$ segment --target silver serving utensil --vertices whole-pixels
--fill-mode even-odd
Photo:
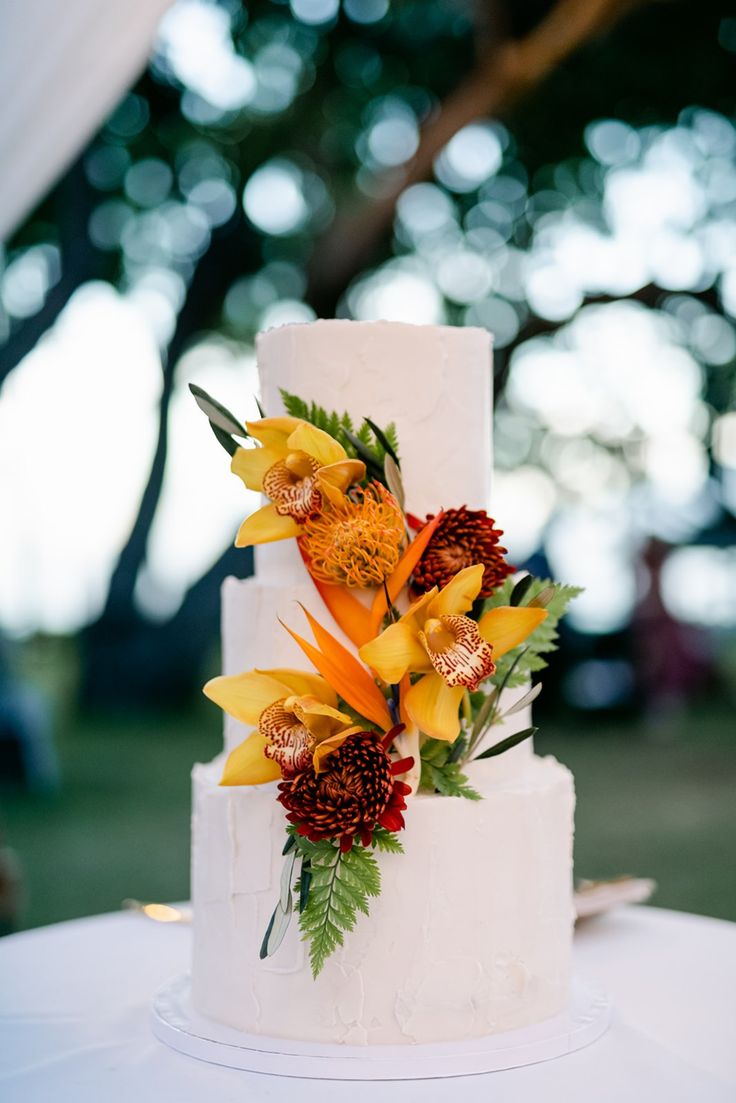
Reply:
[[[636,878],[629,875],[623,875],[613,879],[596,881],[584,880],[579,883],[574,894],[574,904],[578,922],[624,904],[640,904],[650,899],[657,887],[656,882],[649,878]]]

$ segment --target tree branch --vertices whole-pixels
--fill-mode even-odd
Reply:
[[[417,152],[401,172],[386,176],[384,189],[378,199],[361,203],[337,217],[316,248],[310,266],[307,299],[320,316],[333,316],[341,293],[356,275],[368,264],[391,224],[398,198],[406,188],[431,176],[435,158],[453,136],[466,125],[479,117],[500,115],[540,83],[567,57],[582,45],[617,22],[642,0],[559,0],[551,12],[520,40],[509,40],[498,46],[491,43],[469,76],[445,101],[423,127]]]

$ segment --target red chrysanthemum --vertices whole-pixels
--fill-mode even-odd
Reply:
[[[350,850],[357,835],[364,847],[371,845],[373,831],[378,824],[393,832],[404,827],[403,811],[406,807],[405,797],[412,790],[395,776],[412,768],[413,759],[407,758],[394,762],[389,757],[388,748],[401,728],[395,728],[383,738],[376,732],[360,732],[349,736],[329,757],[325,771],[318,774],[308,770],[280,783],[278,799],[287,810],[287,819],[296,826],[299,833],[313,841],[329,838],[339,838],[342,851]]]
[[[469,510],[463,506],[458,509],[449,509],[443,513],[439,523],[413,573],[412,588],[416,595],[424,594],[434,586],[442,588],[462,569],[480,563],[485,567],[479,599],[488,598],[515,569],[507,563],[504,557],[508,550],[498,542],[503,533],[484,510]],[[425,524],[433,519],[433,515],[428,515]]]

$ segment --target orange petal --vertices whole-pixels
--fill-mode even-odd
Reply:
[[[428,523],[406,549],[393,573],[388,580],[387,585],[391,601],[395,601],[422,555],[443,515],[441,512],[432,521]],[[382,588],[376,594],[371,611],[373,634],[377,633],[387,609],[386,598]]]
[[[524,606],[513,607],[509,606],[499,606],[488,611],[479,619],[478,626],[480,634],[493,648],[494,659],[518,646],[543,622],[547,615],[547,611],[536,607]]]
[[[317,590],[336,623],[358,648],[372,638],[374,634],[369,610],[348,591],[346,587],[324,583],[311,576]],[[299,549],[306,567],[309,571],[309,560],[298,541]]]
[[[284,627],[317,669],[330,683],[342,698],[360,714],[386,731],[391,728],[392,724],[386,701],[362,665],[321,627],[320,631],[327,640],[333,641],[324,651],[305,640],[286,625],[281,622]],[[347,656],[351,663],[342,660],[341,653]]]
[[[306,608],[302,607],[312,630],[317,644],[323,654],[327,655],[344,673],[350,683],[372,707],[372,714],[366,712],[362,713],[382,726],[386,724],[386,731],[393,725],[386,701],[371,675],[357,658],[314,618]],[[343,693],[344,700],[350,700]]]

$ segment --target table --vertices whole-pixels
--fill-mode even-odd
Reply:
[[[191,930],[183,925],[157,924],[136,913],[118,913],[56,925],[0,939],[0,1099],[5,1103],[142,1103],[267,1103],[296,1098],[302,1103],[349,1103],[444,1103],[448,1100],[565,1103],[661,1103],[732,1103],[736,1098],[736,924],[648,907],[629,907],[586,922],[575,935],[576,971],[608,991],[616,1008],[614,1022],[606,1035],[592,1046],[558,1060],[506,1072],[454,1080],[372,1084],[293,1080],[251,1074],[205,1064],[167,1049],[151,1035],[148,1016],[151,996],[162,983],[187,969]]]

